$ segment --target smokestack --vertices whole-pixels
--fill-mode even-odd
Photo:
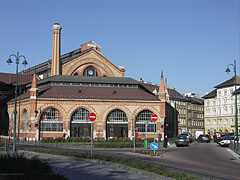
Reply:
[[[61,27],[59,23],[55,23],[53,26],[53,40],[52,57],[51,74],[51,76],[58,75],[62,75],[62,70],[60,56],[60,33],[62,28]]]

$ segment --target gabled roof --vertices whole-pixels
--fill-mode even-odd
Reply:
[[[193,104],[203,105],[204,102],[203,99],[200,99],[192,97],[185,97],[188,103],[189,101],[192,105]]]
[[[224,82],[214,87],[215,88],[222,88],[231,86],[235,85],[235,77],[234,75],[231,79],[227,80]],[[238,76],[236,76],[236,84],[239,85],[240,85],[240,77]]]
[[[169,97],[172,101],[173,98],[174,100],[176,95],[176,100],[181,101],[186,101],[186,98],[181,94],[177,91],[176,90],[175,88],[168,88]]]
[[[79,48],[70,52],[66,53],[65,54],[60,56],[60,59],[62,63],[62,65],[72,60],[73,59],[85,54],[91,51],[93,51],[97,53],[102,57],[106,59],[108,62],[121,71],[126,71],[118,67],[108,59],[100,52],[95,49],[95,48],[92,47],[83,51]],[[49,60],[44,62],[38,65],[32,67],[21,72],[23,74],[31,74],[43,72],[51,69],[51,59]]]
[[[159,99],[154,95],[147,92],[142,89],[136,88],[124,88],[104,87],[77,87],[59,86],[55,86],[51,87],[47,87],[40,89],[38,94],[39,94],[38,98],[57,98],[78,99],[97,99],[118,100],[140,100],[155,101],[159,101]]]
[[[214,98],[217,96],[217,89],[214,90],[202,97],[203,99]]]
[[[3,83],[10,85],[16,85],[16,74],[4,73],[0,73],[0,82]],[[32,75],[26,75],[18,74],[18,85],[22,85],[31,84],[32,79]]]
[[[37,81],[39,91],[38,92],[38,98],[69,99],[89,99],[96,100],[100,99],[109,100],[123,100],[144,101],[153,101],[160,102],[157,96],[156,96],[150,91],[143,86],[137,81],[131,78],[109,77],[100,77],[78,76],[54,76]],[[28,99],[31,93],[27,92],[21,95],[21,99]],[[111,84],[115,86],[107,86]]]

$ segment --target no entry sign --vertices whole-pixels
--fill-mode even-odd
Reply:
[[[156,120],[157,122],[158,116],[156,114],[152,114],[151,116],[151,120],[155,122]]]
[[[90,113],[88,117],[90,121],[95,121],[96,117],[96,114],[94,113]]]

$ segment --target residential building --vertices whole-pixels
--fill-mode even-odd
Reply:
[[[178,134],[180,134],[186,132],[190,132],[194,137],[196,133],[196,131],[204,131],[204,114],[203,116],[204,111],[204,107],[203,100],[199,98],[199,95],[195,93],[188,93],[184,94],[184,95],[180,93],[174,88],[167,88],[167,80],[165,80],[165,84],[166,98],[167,102],[169,102],[174,109],[176,105],[176,109],[178,116],[177,120],[178,128]],[[146,87],[154,93],[157,94],[159,90],[158,85],[153,85],[150,83],[145,83],[141,78],[140,81]]]
[[[209,93],[204,96],[204,109],[205,129],[205,133],[215,134],[213,132],[234,133],[235,129],[236,122],[235,113],[236,115],[235,104],[235,77],[233,77],[229,79],[218,85],[214,87],[215,89]],[[237,108],[239,112],[239,105],[240,101],[239,100],[239,90],[238,90],[240,86],[240,78],[238,75],[236,78],[237,97],[237,101],[238,105]],[[239,115],[238,118],[239,120]]]

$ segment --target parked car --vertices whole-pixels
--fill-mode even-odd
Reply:
[[[177,147],[182,146],[189,146],[189,138],[185,135],[178,135],[176,139],[175,143]]]
[[[187,133],[183,133],[180,135],[186,135],[189,140],[190,144],[193,140],[192,135],[191,134],[186,132]]]
[[[210,143],[211,139],[209,135],[207,134],[201,134],[203,135],[199,135],[198,140],[198,142],[206,142]]]
[[[214,142],[220,143],[219,142],[224,139],[224,137],[227,138],[224,136],[228,136],[229,135],[225,134],[218,132],[220,133],[216,133],[214,137]]]
[[[227,138],[225,138],[225,139],[220,141],[219,144],[220,146],[224,146],[228,147],[231,142],[234,143],[235,136],[227,136]]]
[[[218,144],[223,140],[227,139],[227,138],[231,136],[227,135],[222,135],[219,139],[218,137],[217,144]]]

